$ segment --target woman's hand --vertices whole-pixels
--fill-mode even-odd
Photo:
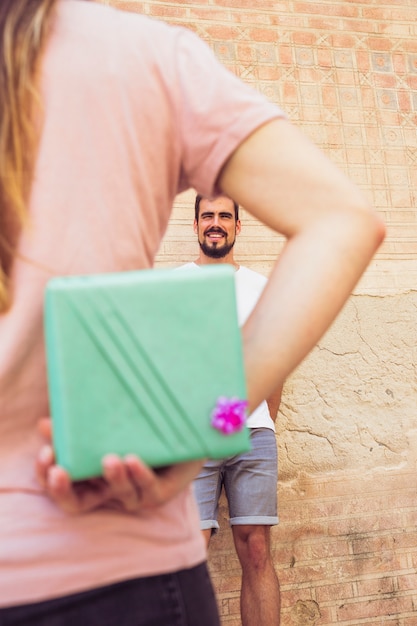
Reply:
[[[203,464],[202,460],[181,463],[157,470],[152,470],[134,455],[128,455],[123,459],[111,453],[103,458],[103,477],[88,480],[72,482],[67,472],[56,464],[52,447],[49,443],[42,447],[37,459],[36,466],[37,478],[50,498],[62,509],[68,513],[75,514],[91,511],[100,507],[114,508],[129,513],[138,513],[151,510],[166,503],[186,487],[197,475]],[[39,424],[39,429],[45,438],[51,442],[51,423],[49,418],[43,418]]]

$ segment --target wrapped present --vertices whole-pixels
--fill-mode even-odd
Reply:
[[[249,450],[249,438],[245,420],[246,394],[241,339],[237,318],[233,268],[228,265],[203,266],[200,271],[146,270],[87,276],[55,278],[48,283],[45,300],[45,327],[49,392],[53,429],[53,441],[57,462],[68,471],[73,481],[101,475],[101,459],[109,452],[123,456],[133,452],[151,466],[158,467],[199,458],[223,458]]]

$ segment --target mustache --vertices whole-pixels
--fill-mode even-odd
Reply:
[[[227,232],[222,229],[219,227],[211,227],[205,231],[203,235],[207,235],[211,233],[220,233],[224,235],[225,236],[227,236]]]

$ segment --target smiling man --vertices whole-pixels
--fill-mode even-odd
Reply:
[[[241,232],[241,224],[238,215],[239,206],[226,196],[219,196],[212,199],[204,198],[199,195],[196,197],[195,210],[194,230],[197,235],[201,251],[200,258],[195,263],[200,264],[214,262],[217,260],[230,263],[237,268],[237,264],[233,261],[233,254],[232,250],[236,240],[236,236]]]
[[[278,523],[277,510],[277,451],[274,424],[279,405],[281,393],[281,388],[266,402],[262,402],[249,417],[247,423],[250,430],[251,444],[250,452],[219,461],[208,460],[194,483],[195,493],[200,512],[201,528],[208,547],[212,535],[218,531],[218,500],[223,486],[228,500],[230,522],[236,551],[242,567],[241,612],[243,626],[278,626],[280,622],[280,590],[270,551],[270,527]],[[215,263],[229,263],[235,268],[235,281],[239,324],[243,325],[254,307],[267,282],[265,277],[237,263],[234,258],[234,246],[241,229],[238,204],[226,195],[220,195],[210,198],[197,195],[195,203],[194,231],[198,238],[200,253],[196,260],[179,268],[194,268],[198,272],[200,266]]]

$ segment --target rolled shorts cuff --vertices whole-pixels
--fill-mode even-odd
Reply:
[[[200,529],[203,530],[207,530],[211,529],[214,533],[218,532],[219,528],[220,528],[219,523],[215,520],[201,520],[200,523]]]
[[[273,526],[279,524],[279,520],[278,516],[244,516],[240,517],[236,517],[229,520],[230,526],[239,525],[262,525]]]

